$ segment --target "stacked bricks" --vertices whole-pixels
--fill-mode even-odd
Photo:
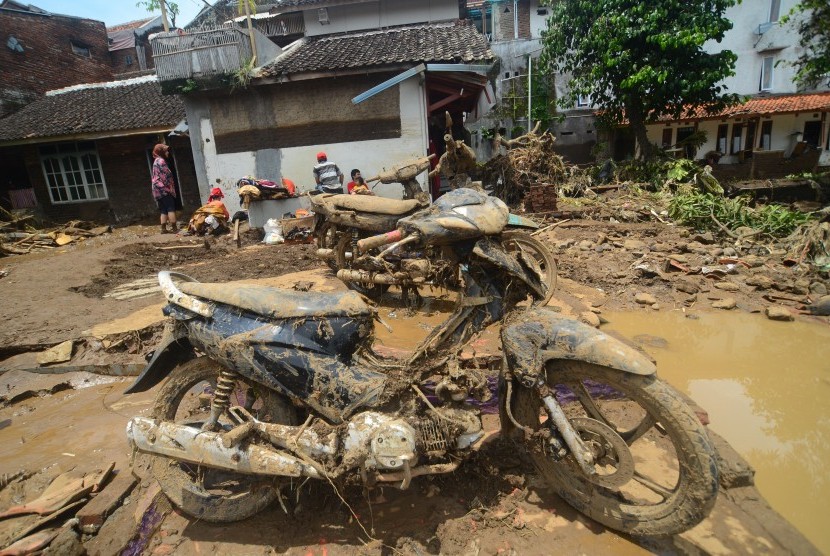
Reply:
[[[528,192],[524,199],[525,210],[532,213],[551,212],[557,210],[557,188],[550,184],[537,184],[530,187]]]

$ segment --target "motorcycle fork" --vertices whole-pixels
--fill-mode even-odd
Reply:
[[[594,455],[571,424],[555,397],[553,392],[544,380],[539,379],[535,387],[540,396],[551,421],[570,450],[579,466],[586,475],[591,476],[596,474]]]

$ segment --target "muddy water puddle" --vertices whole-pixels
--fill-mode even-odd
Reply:
[[[784,323],[770,321],[761,315],[741,313],[699,313],[696,319],[686,318],[682,312],[644,312],[604,313],[610,323],[602,329],[617,332],[639,344],[657,360],[660,376],[689,395],[708,412],[711,420],[710,428],[725,438],[756,470],[756,485],[774,508],[798,528],[824,553],[830,553],[830,531],[827,527],[827,513],[830,508],[830,477],[827,472],[827,463],[830,459],[830,406],[827,401],[830,390],[830,327],[821,323],[798,322]]]

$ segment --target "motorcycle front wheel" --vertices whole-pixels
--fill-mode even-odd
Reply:
[[[545,307],[553,295],[557,281],[557,265],[554,257],[548,248],[540,241],[526,232],[515,230],[510,230],[501,233],[501,244],[505,251],[512,253],[521,252],[528,263],[532,265],[542,283],[546,288],[544,298],[535,301],[533,305]]]
[[[248,518],[268,506],[277,496],[278,485],[273,478],[240,474],[209,468],[160,456],[152,456],[151,471],[165,494],[177,507],[190,516],[210,522],[232,522]],[[200,428],[210,415],[210,403],[222,365],[206,357],[200,357],[181,364],[175,368],[156,396],[152,411],[152,418]],[[240,378],[236,383],[230,397],[230,404],[245,407],[258,420],[274,423],[294,425],[297,421],[295,410],[285,398],[259,385],[248,383]],[[220,430],[231,430],[232,424],[224,417],[219,420]]]
[[[583,472],[570,452],[563,456],[563,443],[547,438],[550,426],[540,397],[536,390],[520,387],[513,393],[512,413],[518,424],[543,434],[525,435],[532,460],[543,477],[563,499],[579,511],[608,527],[635,536],[666,536],[686,531],[704,519],[714,504],[718,488],[716,455],[705,429],[677,392],[655,376],[640,376],[582,362],[555,361],[547,365],[547,382],[572,425],[595,457],[594,474],[590,476]]]

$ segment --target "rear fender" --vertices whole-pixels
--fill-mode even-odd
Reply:
[[[140,375],[123,394],[129,394],[143,392],[151,388],[163,380],[178,365],[190,359],[195,356],[194,349],[189,340],[185,335],[184,327],[168,324],[165,328],[159,347],[154,351],[151,359]]]
[[[564,317],[552,310],[541,308],[526,311],[512,316],[500,333],[508,370],[526,386],[535,385],[544,375],[546,363],[556,360],[579,361],[637,375],[648,376],[656,373],[656,368],[647,355],[596,329],[571,318]]]

